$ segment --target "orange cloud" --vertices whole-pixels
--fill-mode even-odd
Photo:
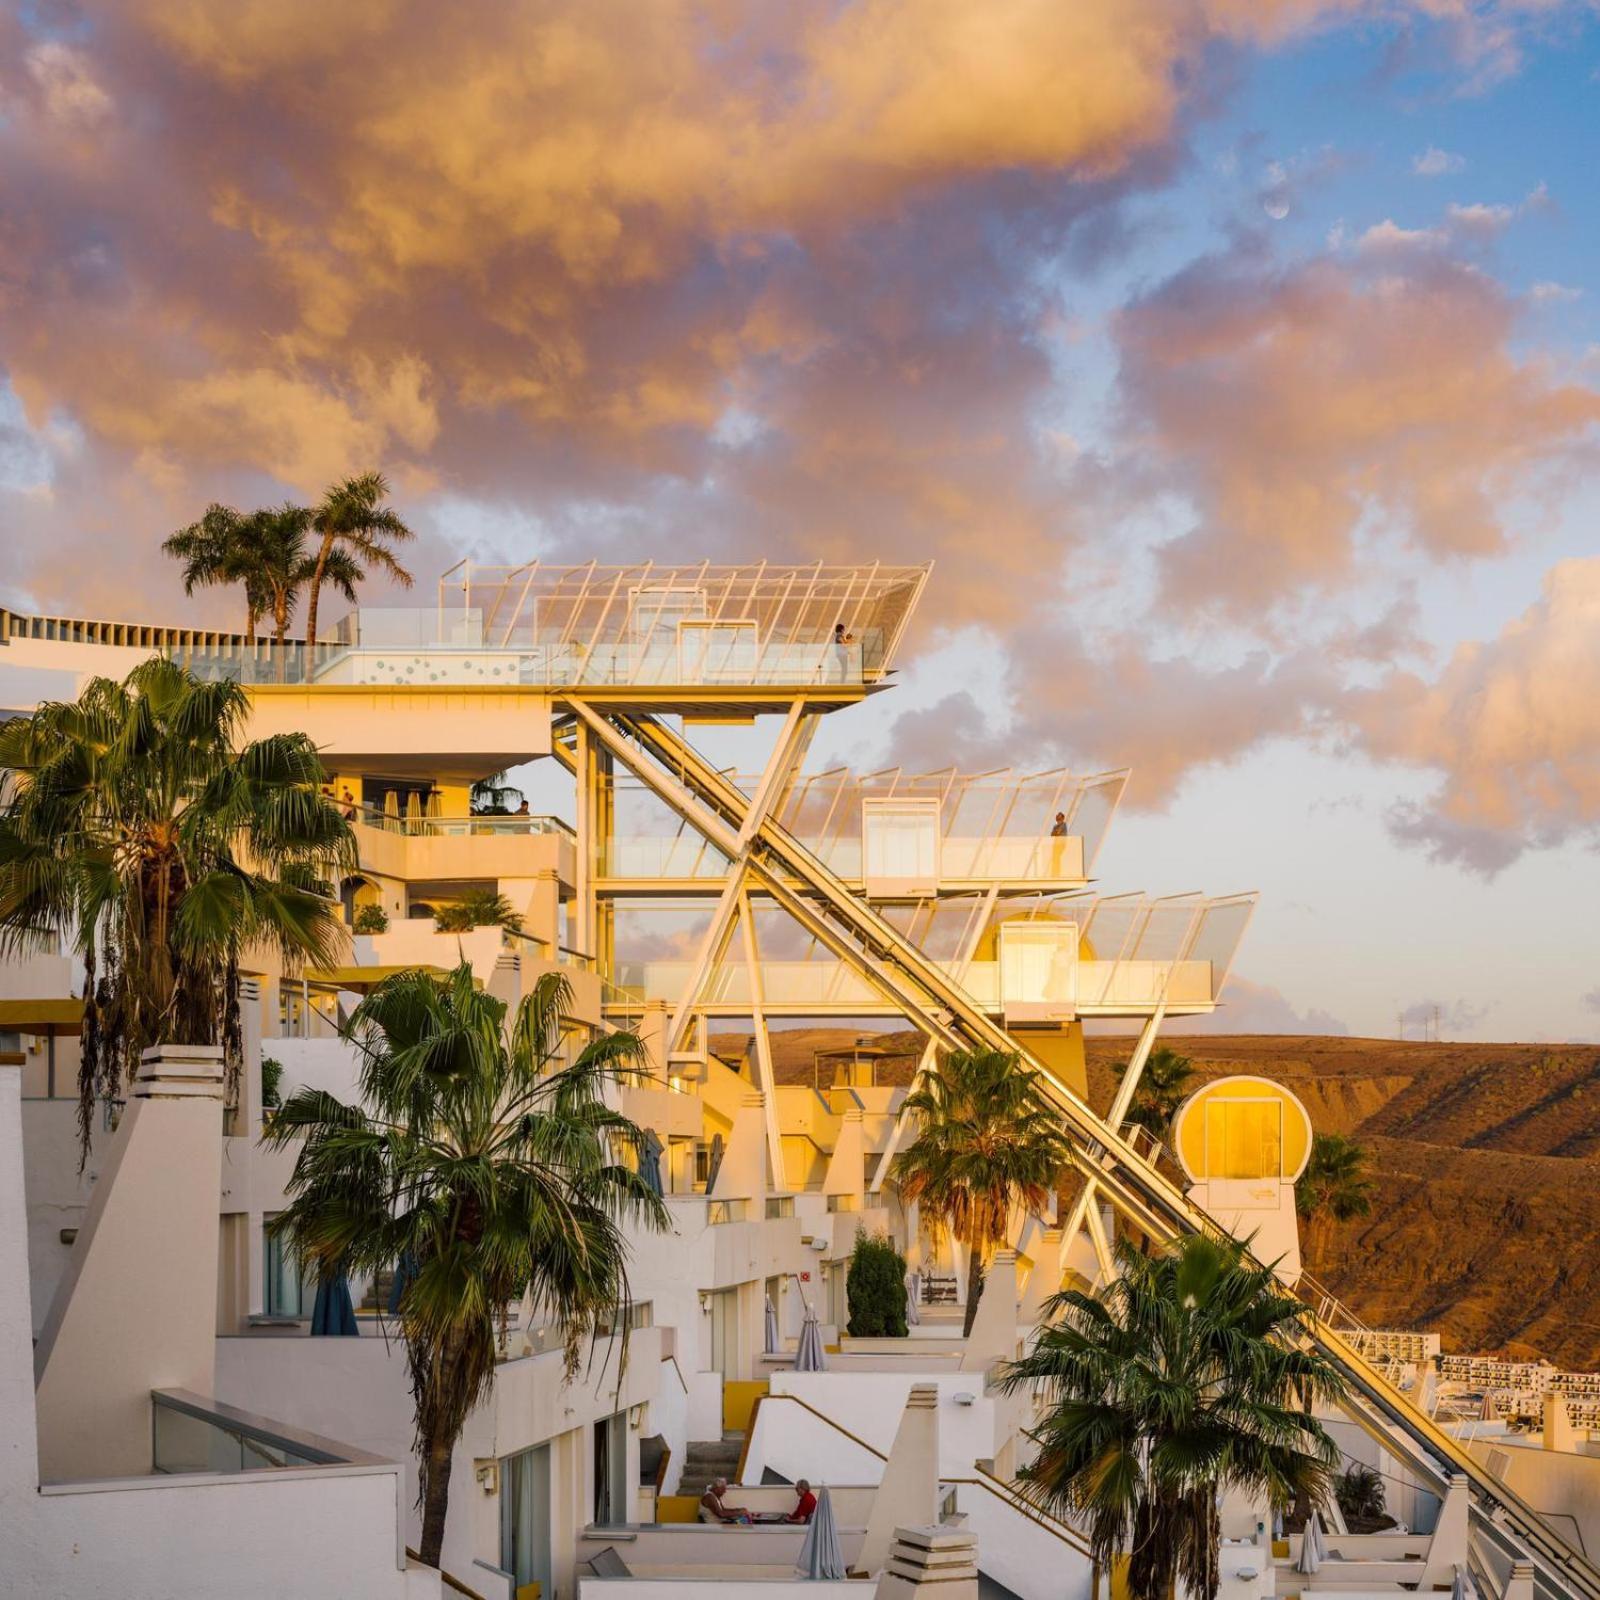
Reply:
[[[1427,848],[1432,855],[1492,874],[1527,849],[1553,846],[1571,838],[1600,840],[1600,557],[1561,562],[1547,574],[1540,599],[1492,640],[1463,643],[1433,682],[1412,674],[1393,674],[1378,689],[1351,697],[1348,711],[1363,746],[1372,755],[1440,773],[1440,786],[1423,805],[1397,810],[1392,822],[1399,837]]]
[[[1600,393],[1541,356],[1521,357],[1512,346],[1519,305],[1495,281],[1430,241],[1415,250],[1383,252],[1380,264],[1330,255],[1285,269],[1248,259],[1203,260],[1122,313],[1117,324],[1130,448],[1194,506],[1196,527],[1164,548],[1163,584],[1170,600],[1210,605],[1246,618],[1299,589],[1334,590],[1358,580],[1361,539],[1372,528],[1397,533],[1433,559],[1487,556],[1506,547],[1505,505],[1571,460],[1600,418]]]

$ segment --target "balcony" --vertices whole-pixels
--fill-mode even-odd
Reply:
[[[258,685],[517,688],[867,684],[882,678],[927,578],[927,567],[841,566],[617,567],[486,567],[464,562],[443,575],[437,606],[363,610],[349,615],[310,651],[300,642],[245,644],[234,636],[201,636],[169,645],[170,652],[196,673]]]
[[[362,868],[374,874],[416,882],[533,877],[544,871],[555,871],[561,883],[571,885],[575,876],[575,834],[563,820],[546,816],[456,816],[388,813],[371,807],[361,807],[352,823]]]
[[[777,811],[777,820],[846,884],[876,898],[902,898],[1000,884],[1076,885],[1086,881],[1127,781],[1126,771],[1076,777],[1064,771],[1032,775],[905,775],[897,770],[862,778],[841,769],[800,778]],[[614,788],[616,816],[612,837],[602,845],[601,874],[637,889],[641,884],[721,881],[727,860],[687,824],[662,815],[654,797],[637,784],[623,779]],[[746,774],[733,780],[752,795],[760,779]]]
[[[1010,1023],[1050,1023],[1084,1015],[1141,1015],[1162,1004],[1174,1012],[1204,1012],[1216,1006],[1254,904],[1254,894],[1209,899],[1189,894],[1154,901],[1138,895],[1091,900],[1041,900],[1027,916],[1006,916],[977,932],[977,957],[968,963],[931,948],[938,919],[903,921],[906,937],[967,990],[975,1004]],[[806,960],[762,959],[760,969],[764,1009],[771,1015],[895,1015],[904,1010],[851,965],[818,952]],[[645,999],[681,1002],[693,970],[691,962],[674,960],[621,961],[611,991],[619,1008],[636,1007]],[[743,959],[727,959],[712,968],[697,1006],[709,1015],[745,1016],[753,1006],[749,970]],[[954,940],[938,935],[946,949]]]

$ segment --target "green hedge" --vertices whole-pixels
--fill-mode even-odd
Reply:
[[[847,1332],[852,1337],[904,1337],[907,1333],[906,1313],[905,1260],[886,1234],[870,1236],[858,1229],[848,1269],[847,1290],[849,1316]]]

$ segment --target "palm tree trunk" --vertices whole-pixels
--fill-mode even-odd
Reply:
[[[276,594],[274,619],[275,623],[274,639],[276,662],[276,678],[279,683],[284,682],[286,678],[285,639],[288,622],[288,591],[280,588]]]
[[[321,585],[324,580],[326,566],[332,549],[333,539],[331,534],[324,537],[314,572],[309,585],[306,625],[306,642],[308,657],[316,642],[318,621],[318,605]]]
[[[421,1463],[422,1477],[422,1505],[423,1513],[419,1555],[422,1563],[439,1568],[448,1508],[449,1486],[453,1449],[449,1440],[429,1440]]]
[[[977,1245],[969,1247],[966,1302],[963,1336],[970,1336],[985,1281],[985,1270],[981,1251]]]

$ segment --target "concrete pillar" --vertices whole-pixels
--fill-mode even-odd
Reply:
[[[214,1382],[223,1073],[221,1048],[166,1045],[146,1053],[77,1238],[68,1267],[35,1350],[40,1470],[44,1481],[147,1474],[151,1469],[151,1390],[177,1387],[210,1396]]]
[[[899,1528],[909,1525],[931,1524],[937,1520],[939,1439],[938,1410],[939,1391],[935,1384],[912,1385],[873,1503],[856,1567],[867,1575],[884,1568]]]
[[[1542,1448],[1549,1451],[1577,1452],[1577,1436],[1572,1424],[1564,1396],[1558,1393],[1545,1394],[1543,1402],[1543,1421]]]
[[[1059,1228],[1044,1229],[1038,1236],[1033,1264],[1024,1292],[1019,1312],[1019,1324],[1031,1330],[1044,1321],[1046,1302],[1060,1290],[1062,1275],[1063,1231]]]
[[[996,1360],[1016,1358],[1018,1342],[1017,1261],[1015,1251],[1001,1250],[996,1253],[988,1269],[972,1330],[965,1343],[960,1370],[967,1372],[985,1372]]]
[[[1466,1563],[1468,1556],[1468,1528],[1471,1496],[1468,1478],[1463,1474],[1450,1476],[1426,1558],[1422,1575],[1415,1588],[1421,1593],[1437,1587],[1449,1588],[1453,1582],[1456,1566]]]
[[[764,1110],[765,1098],[759,1091],[746,1091],[735,1114],[729,1138],[710,1197],[716,1199],[764,1200],[766,1192],[766,1150]]]
[[[670,1020],[670,1008],[665,1000],[653,999],[645,1001],[636,1032],[645,1050],[644,1064],[648,1069],[651,1079],[664,1086],[669,1076],[668,1049],[668,1027]]]
[[[844,1112],[824,1180],[823,1191],[826,1196],[847,1195],[856,1198],[858,1209],[864,1194],[864,1168],[865,1152],[863,1114],[860,1109],[854,1108]]]
[[[913,1594],[926,1592],[927,1600],[978,1600],[977,1538],[969,1529],[932,1525],[896,1528],[892,1549],[875,1590],[875,1600],[912,1600]]]

